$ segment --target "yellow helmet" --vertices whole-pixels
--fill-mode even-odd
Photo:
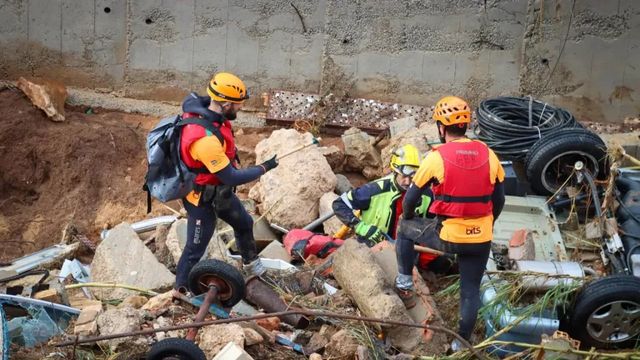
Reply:
[[[418,149],[414,146],[410,144],[407,144],[395,150],[392,154],[390,161],[390,168],[395,172],[407,176],[413,176],[417,170],[420,165],[421,160],[421,156]]]
[[[469,123],[471,122],[471,113],[470,108],[466,101],[454,96],[446,96],[438,101],[433,112],[433,119],[440,122],[446,126]]]
[[[242,103],[250,97],[247,90],[241,79],[230,73],[221,72],[214,75],[208,86],[207,91],[212,100],[222,102]]]

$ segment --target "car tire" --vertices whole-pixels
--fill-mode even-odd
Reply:
[[[208,284],[215,284],[218,289],[217,296],[223,306],[228,308],[232,307],[245,297],[246,290],[244,279],[240,271],[228,263],[214,259],[208,259],[197,263],[190,272],[188,278],[188,284],[190,292],[197,296],[208,291]]]
[[[577,128],[568,128],[559,130],[537,141],[530,149],[525,160],[526,174],[532,188],[537,194],[546,196],[554,194],[570,174],[574,163],[579,160],[584,162],[586,167],[594,176],[601,178],[605,176],[608,170],[606,165],[607,161],[606,145],[599,136],[585,129]],[[564,165],[561,169],[553,168],[558,165]]]
[[[569,334],[574,338],[581,341],[582,347],[587,348],[593,347],[606,349],[611,348],[622,348],[635,347],[640,334],[640,278],[629,275],[614,275],[596,280],[586,285],[576,298],[570,318]]]
[[[177,338],[168,338],[153,344],[145,359],[150,360],[176,359],[183,360],[206,360],[206,354],[193,342],[185,339]]]

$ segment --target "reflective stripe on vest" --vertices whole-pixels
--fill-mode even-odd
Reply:
[[[494,186],[490,180],[489,148],[483,143],[478,141],[471,141],[467,142],[449,142],[436,149],[443,159],[444,173],[444,183],[434,185],[432,189],[434,194],[434,202],[431,208],[431,213],[452,217],[479,217],[488,215],[492,213],[493,205],[491,201]]]
[[[182,129],[180,145],[180,153],[182,161],[190,168],[196,169],[204,167],[203,163],[193,159],[189,151],[191,145],[196,141],[206,136],[211,136],[212,134],[202,127],[197,125],[187,125]],[[221,124],[214,123],[219,129],[224,141],[223,147],[226,155],[233,165],[235,164],[236,154],[236,148],[231,123],[227,120]],[[215,174],[205,173],[203,174],[198,174],[194,182],[199,185],[217,185],[221,183]],[[186,113],[181,116],[185,119],[200,115],[190,113]]]

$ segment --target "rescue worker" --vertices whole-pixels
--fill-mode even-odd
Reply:
[[[378,180],[366,184],[343,194],[333,202],[332,207],[337,218],[355,231],[358,241],[370,247],[381,241],[386,239],[385,233],[395,239],[398,221],[402,212],[402,200],[414,174],[417,170],[421,160],[420,152],[414,145],[405,145],[392,153],[389,166],[392,173]],[[420,205],[415,212],[420,216],[426,216],[430,201],[430,189],[425,189],[425,193],[419,195]],[[353,213],[358,210],[360,211],[360,218]]]
[[[194,124],[185,125],[181,133],[179,150],[181,158],[189,168],[202,171],[197,176],[195,189],[182,200],[188,215],[187,240],[184,250],[177,265],[175,291],[186,293],[189,272],[203,255],[214,232],[218,216],[233,228],[237,244],[242,257],[245,271],[260,276],[265,270],[258,257],[253,231],[253,220],[235,194],[233,187],[253,181],[278,165],[275,156],[263,163],[256,166],[240,169],[231,123],[249,95],[244,83],[233,74],[221,72],[214,75],[207,87],[208,96],[200,96],[194,92],[188,95],[182,104],[183,118],[199,117],[211,121],[219,130],[219,134],[213,134],[201,126]]]
[[[461,291],[459,333],[464,339],[469,340],[476,322],[480,303],[479,289],[489,255],[493,236],[493,225],[504,207],[504,171],[495,153],[482,142],[466,138],[465,133],[471,118],[471,111],[467,103],[458,97],[448,96],[438,101],[434,110],[433,118],[437,123],[440,139],[443,143],[425,157],[416,173],[403,201],[403,215],[396,247],[399,273],[396,279],[396,290],[408,308],[415,305],[415,293],[412,277],[413,260],[415,256],[414,242],[423,243],[432,248],[456,255],[460,276]],[[431,187],[433,194],[433,202],[429,210],[436,215],[435,219],[414,219],[414,210],[424,190]],[[457,351],[461,347],[455,339],[451,349]]]

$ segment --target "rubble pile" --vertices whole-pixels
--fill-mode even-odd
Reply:
[[[260,256],[267,271],[261,278],[244,276],[245,295],[232,306],[225,307],[218,297],[209,308],[202,307],[206,320],[265,315],[269,317],[203,326],[195,334],[187,328],[165,329],[194,322],[206,294],[177,294],[172,291],[176,268],[187,242],[187,219],[180,216],[151,230],[124,222],[106,231],[90,262],[84,264],[77,260],[78,250],[93,252],[76,237],[72,244],[59,245],[34,257],[59,260],[38,263],[38,267],[51,269],[50,273],[28,273],[21,279],[14,279],[11,266],[0,268],[0,280],[9,278],[2,290],[34,317],[53,307],[62,315],[48,316],[48,329],[39,329],[39,338],[17,337],[10,333],[13,342],[29,348],[46,346],[48,340],[72,340],[147,330],[158,330],[151,334],[99,340],[97,346],[128,358],[141,357],[156,344],[171,339],[192,339],[208,359],[251,359],[255,358],[344,359],[409,358],[415,355],[443,355],[449,348],[452,336],[432,329],[404,326],[397,323],[452,327],[454,315],[441,313],[430,289],[431,284],[416,271],[414,275],[417,297],[417,305],[408,310],[393,289],[397,267],[395,245],[386,240],[370,249],[350,236],[333,253],[307,255],[296,253],[284,241],[285,234],[301,229],[331,236],[345,229],[336,217],[316,220],[332,213],[332,203],[343,193],[354,188],[345,173],[356,172],[371,180],[383,175],[393,149],[411,143],[424,153],[430,150],[429,143],[439,139],[434,124],[417,124],[415,117],[392,122],[390,138],[380,142],[357,128],[348,129],[341,137],[344,146],[304,146],[314,141],[313,135],[290,129],[276,130],[255,146],[255,152],[243,147],[244,155],[259,163],[297,148],[305,147],[279,160],[279,166],[264,175],[252,187],[243,203],[254,219],[254,232]],[[242,270],[233,228],[220,220],[201,261],[215,259]],[[535,230],[523,229],[514,233],[503,253],[511,260],[535,260],[538,238]],[[268,314],[293,309],[306,309],[332,312],[336,314],[377,318],[396,323],[371,323],[321,316],[290,315],[275,317]],[[84,351],[100,351],[94,343],[78,345]],[[216,284],[216,292],[233,291],[233,286]],[[29,336],[31,329],[23,324],[22,331]],[[10,302],[0,296],[0,303]],[[31,298],[41,300],[34,305]],[[65,266],[58,266],[66,257]]]

